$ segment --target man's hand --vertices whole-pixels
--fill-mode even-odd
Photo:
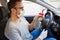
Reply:
[[[42,40],[39,38],[35,39],[38,40]]]
[[[33,20],[36,20],[34,21],[38,20],[39,16],[35,16]]]
[[[33,20],[29,25],[29,29],[32,30],[33,30],[34,26],[34,23],[38,20],[39,16],[35,16]]]
[[[48,30],[44,31],[46,30],[44,28],[43,30],[38,38],[40,38],[42,40],[46,38],[47,36]]]

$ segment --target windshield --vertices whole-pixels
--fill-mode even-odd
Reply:
[[[60,11],[60,0],[44,0],[44,1],[54,7],[59,11]],[[58,12],[54,14],[58,15],[56,16],[60,16],[60,12]]]
[[[46,2],[59,10],[60,10],[60,0],[43,0]]]

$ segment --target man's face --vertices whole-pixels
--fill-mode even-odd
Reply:
[[[16,6],[12,9],[14,9],[13,13],[14,11],[14,15],[16,15],[16,16],[21,14],[21,11],[23,11],[23,6],[22,2],[16,2]]]

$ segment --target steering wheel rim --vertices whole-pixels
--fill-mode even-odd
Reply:
[[[50,16],[50,20],[53,20],[53,13],[51,11],[47,11],[47,12],[44,17],[45,20],[46,15],[49,14]]]
[[[44,26],[46,30],[47,29],[50,27],[51,24],[52,23],[50,22],[54,20],[53,15],[53,13],[51,11],[47,11],[47,12],[44,16],[42,24],[44,29]],[[48,16],[48,17],[45,16],[49,15]]]

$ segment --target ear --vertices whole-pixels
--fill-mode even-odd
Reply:
[[[12,8],[11,11],[12,12],[15,10]]]
[[[16,11],[13,7],[11,10],[12,13],[15,13]]]

